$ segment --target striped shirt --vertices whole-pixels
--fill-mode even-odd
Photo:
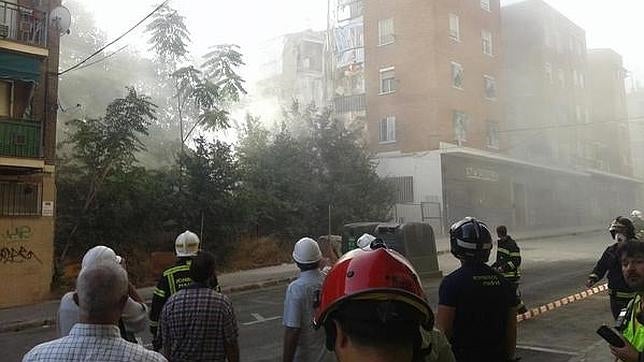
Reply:
[[[41,344],[35,347],[23,357],[23,362],[40,361],[65,361],[69,362],[80,361],[99,361],[110,362],[141,361],[147,362],[168,361],[160,354],[148,350],[141,346],[122,339],[117,325],[87,324],[77,323],[71,330],[69,334],[65,337]]]

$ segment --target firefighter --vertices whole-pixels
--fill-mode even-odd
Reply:
[[[325,344],[328,349],[334,352],[339,362],[384,361],[399,361],[454,362],[454,357],[446,338],[441,332],[433,328],[434,322],[434,315],[428,303],[418,275],[408,261],[400,254],[386,247],[382,241],[378,239],[368,248],[351,250],[340,258],[330,271],[323,283],[314,320],[315,328],[323,328],[325,333]]]
[[[461,362],[478,361],[515,361],[516,341],[516,312],[519,301],[511,283],[486,264],[489,258],[492,246],[491,234],[485,223],[471,217],[467,217],[450,227],[450,251],[462,263],[460,268],[442,279],[439,289],[439,299],[436,319],[438,327],[448,338],[457,361]]]
[[[505,225],[501,225],[496,228],[496,232],[498,237],[497,244],[496,262],[491,266],[514,285],[517,296],[520,298],[519,283],[521,275],[520,271],[521,259],[520,249],[515,241],[507,233],[507,228]],[[518,306],[517,313],[522,314],[528,312],[522,300]]]
[[[632,223],[627,217],[617,216],[610,225],[608,230],[614,243],[605,250],[589,276],[585,286],[590,288],[600,280],[607,274],[611,311],[614,318],[617,319],[621,310],[626,307],[629,302],[636,295],[625,282],[622,272],[622,268],[617,251],[619,245],[626,241],[635,239],[634,228]]]
[[[633,210],[631,213],[631,218],[630,218],[633,224],[635,233],[637,239],[644,239],[644,221],[643,216],[641,211],[637,210]]]
[[[199,237],[194,233],[190,231],[185,231],[177,236],[175,243],[175,250],[177,258],[175,265],[165,270],[162,274],[153,292],[153,296],[150,314],[150,330],[153,337],[153,346],[154,350],[159,351],[161,347],[160,339],[157,338],[157,332],[160,314],[166,301],[170,296],[192,284],[192,280],[190,276],[190,268],[192,257],[196,256],[199,250],[200,242]],[[220,290],[216,279],[210,283],[215,289]]]

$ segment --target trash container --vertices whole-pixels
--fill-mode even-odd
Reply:
[[[397,251],[404,255],[412,264],[421,277],[442,275],[439,269],[434,232],[430,225],[426,223],[411,222],[402,224],[392,223],[384,223],[376,226],[374,236],[383,240],[388,247]]]
[[[357,248],[356,242],[359,237],[366,233],[374,235],[376,226],[382,223],[380,222],[359,222],[355,223],[345,224],[342,231],[342,252],[343,254],[349,251]]]
[[[357,247],[356,243],[357,239],[365,233],[368,233],[383,240],[388,247],[399,252],[407,258],[412,264],[421,277],[438,276],[442,276],[438,263],[434,232],[431,226],[426,223],[415,223],[417,222],[399,224],[395,223],[373,222],[358,222],[344,225],[342,236],[342,252],[345,253]]]

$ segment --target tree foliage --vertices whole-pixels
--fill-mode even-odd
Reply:
[[[175,65],[180,61],[185,59],[188,54],[188,47],[190,43],[190,34],[185,23],[185,17],[181,16],[177,11],[166,4],[157,11],[153,16],[152,22],[146,27],[146,31],[150,34],[149,44],[151,45],[150,50],[156,54],[160,63],[166,66],[171,70],[175,69]]]

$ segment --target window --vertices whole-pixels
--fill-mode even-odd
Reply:
[[[544,66],[544,68],[547,81],[548,79],[549,84],[553,84],[553,78],[552,67],[551,63],[547,62],[546,62]]]
[[[481,9],[488,11],[491,11],[490,2],[490,0],[480,0],[480,5]]]
[[[460,64],[455,62],[451,62],[451,67],[452,83],[453,87],[460,89],[464,88],[463,87],[463,68]]]
[[[460,146],[462,143],[467,141],[466,132],[467,134],[467,117],[466,113],[459,111],[453,111],[453,122],[454,138],[458,145]]]
[[[544,42],[545,46],[549,48],[552,47],[552,38],[550,30],[547,26],[545,29],[544,27]]]
[[[0,182],[0,215],[32,215],[36,216],[40,215],[41,209],[41,186],[36,183],[14,182],[4,182]]]
[[[11,117],[12,115],[11,99],[12,89],[13,91],[12,83],[3,81],[0,81],[0,116]]]
[[[486,132],[487,146],[490,148],[498,149],[499,147],[498,130],[497,122],[493,121],[488,121],[487,124]]]
[[[380,69],[380,94],[386,94],[390,93],[395,92],[396,88],[395,75],[395,69],[392,67],[388,68]]]
[[[413,194],[413,176],[402,176],[400,177],[388,177],[387,180],[393,185],[394,191],[394,203],[410,203],[414,201]]]
[[[565,82],[565,77],[564,70],[560,68],[558,70],[558,78],[559,84],[561,88],[565,88],[566,83]]]
[[[393,43],[395,39],[394,32],[394,22],[392,17],[387,19],[381,20],[378,23],[378,28],[379,40],[378,45],[385,45]]]
[[[576,70],[577,69],[573,69],[572,74],[573,81],[573,85],[575,88],[579,87],[580,83],[579,84],[578,74]]]
[[[484,75],[484,82],[485,98],[488,99],[492,100],[496,99],[496,85],[495,78],[490,76]]]
[[[583,73],[579,73],[579,87],[583,89],[585,86],[585,81]]]
[[[582,120],[582,111],[581,106],[577,105],[575,107],[575,114],[577,122]]]
[[[458,41],[460,41],[460,35],[459,18],[457,15],[450,13],[449,16],[449,35],[451,39]]]
[[[379,139],[380,143],[392,143],[396,141],[396,130],[395,132],[396,124],[396,118],[393,116],[388,116],[380,120],[379,135]]]
[[[483,53],[489,56],[493,56],[493,49],[492,36],[491,32],[482,29],[481,33],[482,45],[482,49]]]

